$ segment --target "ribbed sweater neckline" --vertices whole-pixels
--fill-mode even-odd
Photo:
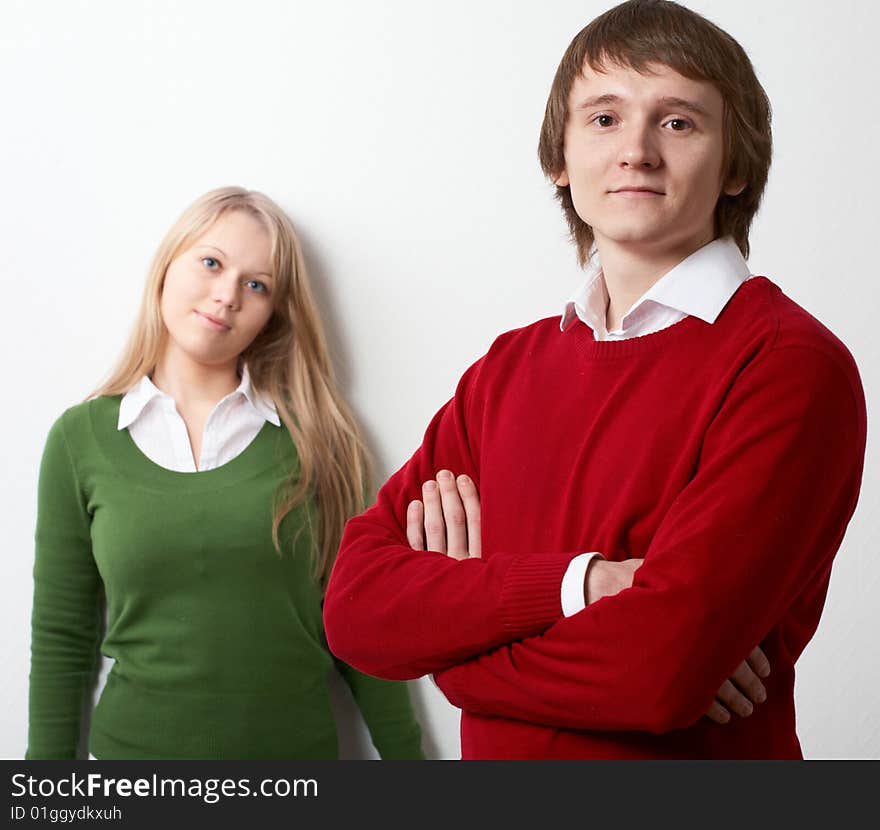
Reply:
[[[620,340],[608,340],[598,341],[594,339],[593,330],[579,319],[561,334],[565,336],[572,336],[577,340],[579,352],[586,358],[593,360],[609,360],[630,358],[646,353],[654,352],[691,335],[699,336],[713,325],[718,325],[725,314],[731,311],[733,306],[740,306],[744,303],[766,303],[768,299],[768,290],[776,287],[768,278],[761,276],[756,276],[741,284],[715,322],[711,324],[695,316],[689,316],[679,322],[651,334]]]
[[[191,472],[179,472],[162,467],[150,459],[138,448],[128,429],[117,429],[121,394],[94,399],[90,408],[93,437],[96,445],[107,461],[132,483],[158,487],[163,491],[174,490],[191,493],[222,489],[258,475],[273,465],[280,464],[278,436],[281,430],[267,421],[249,445],[238,455],[226,463],[210,470]]]

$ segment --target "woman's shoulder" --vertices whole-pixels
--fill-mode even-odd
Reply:
[[[67,408],[57,417],[50,430],[50,437],[55,436],[62,437],[66,443],[79,443],[86,437],[90,438],[103,427],[108,424],[114,424],[118,418],[119,404],[121,396],[115,395],[90,398]]]
[[[96,397],[92,397],[66,408],[57,419],[56,422],[61,422],[67,427],[75,428],[97,418],[106,418],[114,413],[118,414],[121,395],[102,395]]]

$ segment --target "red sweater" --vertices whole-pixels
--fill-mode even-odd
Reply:
[[[463,377],[452,400],[434,417],[417,452],[383,487],[374,506],[348,523],[325,600],[325,629],[331,650],[350,665],[375,676],[401,680],[431,673],[448,699],[463,710],[461,734],[463,758],[797,758],[801,753],[795,729],[794,664],[817,627],[834,558],[858,498],[866,436],[865,403],[856,365],[841,341],[761,276],[742,285],[713,325],[692,317],[657,333],[631,340],[595,342],[589,327],[577,323],[560,333],[558,316],[503,335]],[[408,548],[405,536],[406,504],[420,495],[420,484],[444,468],[473,477],[481,493],[483,559],[461,561]],[[632,587],[565,619],[560,602],[561,579],[572,557],[594,549],[613,561],[644,556]],[[761,644],[771,663],[766,700],[748,717],[720,726],[703,716],[719,688],[756,644]]]

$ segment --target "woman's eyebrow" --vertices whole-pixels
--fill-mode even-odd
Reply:
[[[213,245],[201,243],[195,247],[206,248],[210,248],[218,252],[223,256],[228,258],[226,253],[218,247]],[[253,276],[265,276],[270,278],[273,276],[270,272],[260,271],[256,271],[251,274]]]

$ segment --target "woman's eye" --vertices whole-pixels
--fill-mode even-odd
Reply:
[[[247,287],[259,293],[268,293],[268,288],[265,283],[257,280],[249,280],[245,283]]]
[[[210,257],[205,257],[201,260],[207,269],[215,270],[220,265],[219,261],[214,258]]]
[[[606,127],[611,126],[613,120],[613,116],[606,114],[600,114],[593,119],[598,125],[602,127]]]

